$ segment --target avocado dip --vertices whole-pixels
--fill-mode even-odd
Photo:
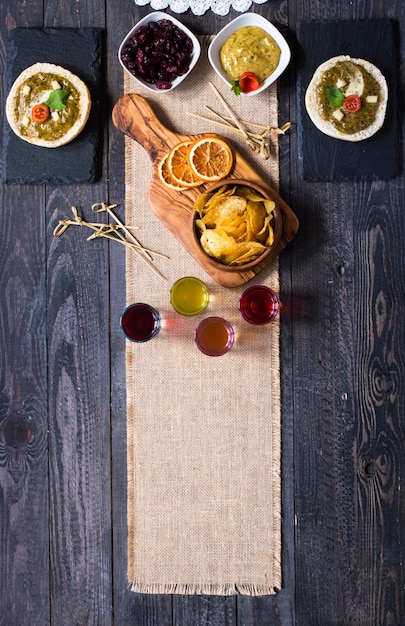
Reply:
[[[56,140],[65,135],[68,130],[73,126],[79,116],[80,94],[66,77],[56,74],[40,72],[31,76],[20,85],[15,102],[15,116],[19,131],[23,136],[47,140]],[[55,90],[55,84],[59,85],[58,89],[66,90],[69,94],[67,98],[66,108],[57,111],[43,122],[32,122],[31,115],[32,107],[36,104],[45,103],[51,91]]]
[[[332,123],[341,133],[352,134],[366,129],[375,121],[381,96],[381,89],[377,80],[363,67],[350,61],[342,61],[325,71],[318,85],[317,90],[319,101],[319,113],[324,120]],[[338,109],[343,111],[342,107],[337,106],[331,102],[327,95],[330,88],[338,88],[345,97],[354,94],[359,96],[361,104],[360,109],[353,113],[345,113],[341,116],[335,114]]]
[[[269,34],[261,28],[256,26],[246,26],[235,31],[225,42],[220,51],[220,59],[223,68],[232,79],[237,80],[245,72],[253,72],[258,78],[261,83],[274,72],[279,63],[281,51],[279,46]]]

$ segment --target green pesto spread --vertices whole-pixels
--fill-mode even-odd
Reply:
[[[274,72],[279,63],[281,51],[280,48],[273,38],[261,28],[256,26],[247,26],[237,30],[229,37],[220,50],[220,59],[222,66],[225,71],[232,79],[237,80],[240,78],[241,74],[247,71],[252,72],[257,76],[261,83]]]
[[[23,136],[50,141],[56,140],[62,137],[72,127],[79,117],[80,95],[71,82],[64,77],[56,74],[41,72],[32,76],[23,83],[19,88],[15,102],[15,115],[16,121],[19,131]],[[54,90],[51,82],[56,81],[60,86],[60,88],[69,92],[66,104],[66,109],[58,110],[54,120],[51,109],[51,115],[43,122],[34,122],[31,117],[31,112],[33,105],[41,103],[45,103],[48,98],[50,92]],[[25,85],[29,87],[29,93],[25,95],[24,90]]]
[[[343,133],[352,134],[366,129],[375,121],[381,96],[381,90],[378,82],[365,68],[350,61],[337,62],[334,67],[326,71],[323,76],[317,87],[317,94],[319,105],[319,111],[322,118],[334,125],[336,129]],[[337,85],[345,96],[355,93],[360,97],[361,105],[360,109],[356,112],[345,113],[342,107],[337,107],[330,104],[326,94],[327,87],[336,87]],[[342,120],[338,120],[333,114],[339,108],[343,114]],[[377,96],[377,103],[372,103],[367,102],[367,96]],[[339,87],[339,80],[345,83],[342,87]]]

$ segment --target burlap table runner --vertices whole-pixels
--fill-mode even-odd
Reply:
[[[250,327],[240,316],[237,303],[244,288],[230,289],[219,286],[208,276],[154,215],[146,200],[151,174],[151,163],[144,149],[132,140],[126,139],[126,223],[140,225],[137,235],[144,245],[168,254],[168,260],[155,257],[154,262],[168,280],[160,279],[129,250],[126,261],[127,304],[140,300],[154,305],[162,315],[162,328],[157,338],[145,344],[126,343],[128,504],[128,576],[132,590],[144,593],[235,594],[266,595],[281,587],[281,529],[279,320],[265,327]],[[234,98],[209,68],[204,45],[200,62],[190,77],[176,90],[169,94],[151,94],[129,78],[125,77],[125,93],[133,92],[145,96],[162,122],[178,133],[218,132],[231,140],[250,161],[256,163],[269,182],[276,186],[278,173],[277,145],[273,159],[263,163],[243,146],[243,139],[187,115],[187,110],[206,115],[205,104],[224,112],[207,82],[212,79],[241,118],[277,125],[277,96],[275,87],[254,98]],[[201,354],[194,345],[193,334],[198,321],[209,315],[220,315],[232,322],[236,331],[236,344],[226,356],[212,358]],[[187,274],[202,278],[211,289],[211,300],[205,314],[192,318],[181,317],[172,311],[169,301],[170,287],[175,280]],[[276,261],[253,280],[279,290],[278,267]]]

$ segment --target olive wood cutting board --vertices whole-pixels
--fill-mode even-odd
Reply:
[[[243,157],[234,149],[234,166],[229,178],[250,180],[268,191],[270,196],[279,206],[283,215],[283,234],[274,254],[253,269],[245,272],[222,271],[212,267],[203,251],[194,240],[192,234],[192,214],[195,200],[198,195],[206,190],[209,184],[179,192],[166,187],[159,179],[158,164],[161,159],[173,146],[182,141],[192,140],[206,136],[216,136],[212,133],[197,135],[188,135],[175,133],[163,125],[156,116],[146,99],[136,94],[126,94],[116,102],[112,112],[112,119],[115,127],[143,146],[152,161],[153,171],[147,198],[150,207],[168,229],[203,268],[216,282],[226,287],[237,287],[246,283],[256,275],[271,261],[275,258],[294,237],[298,229],[298,221],[291,209]]]

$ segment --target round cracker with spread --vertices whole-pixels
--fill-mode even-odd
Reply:
[[[48,63],[36,63],[23,71],[17,78],[13,84],[6,101],[6,117],[13,131],[23,140],[41,147],[56,148],[71,142],[84,128],[88,119],[91,107],[91,100],[90,93],[85,83],[74,74],[60,66]],[[32,110],[35,105],[49,102],[50,93],[63,89],[64,95],[64,103],[56,108],[49,107],[49,116],[45,121],[35,122],[32,117]]]
[[[308,86],[305,97],[305,103],[308,114],[315,126],[323,133],[334,138],[352,142],[357,142],[367,139],[376,133],[383,125],[386,112],[388,97],[388,90],[386,81],[380,70],[369,61],[344,55],[340,55],[327,60],[317,68]],[[361,104],[360,109],[356,112],[346,112],[343,105],[343,99],[350,94],[359,96]]]

